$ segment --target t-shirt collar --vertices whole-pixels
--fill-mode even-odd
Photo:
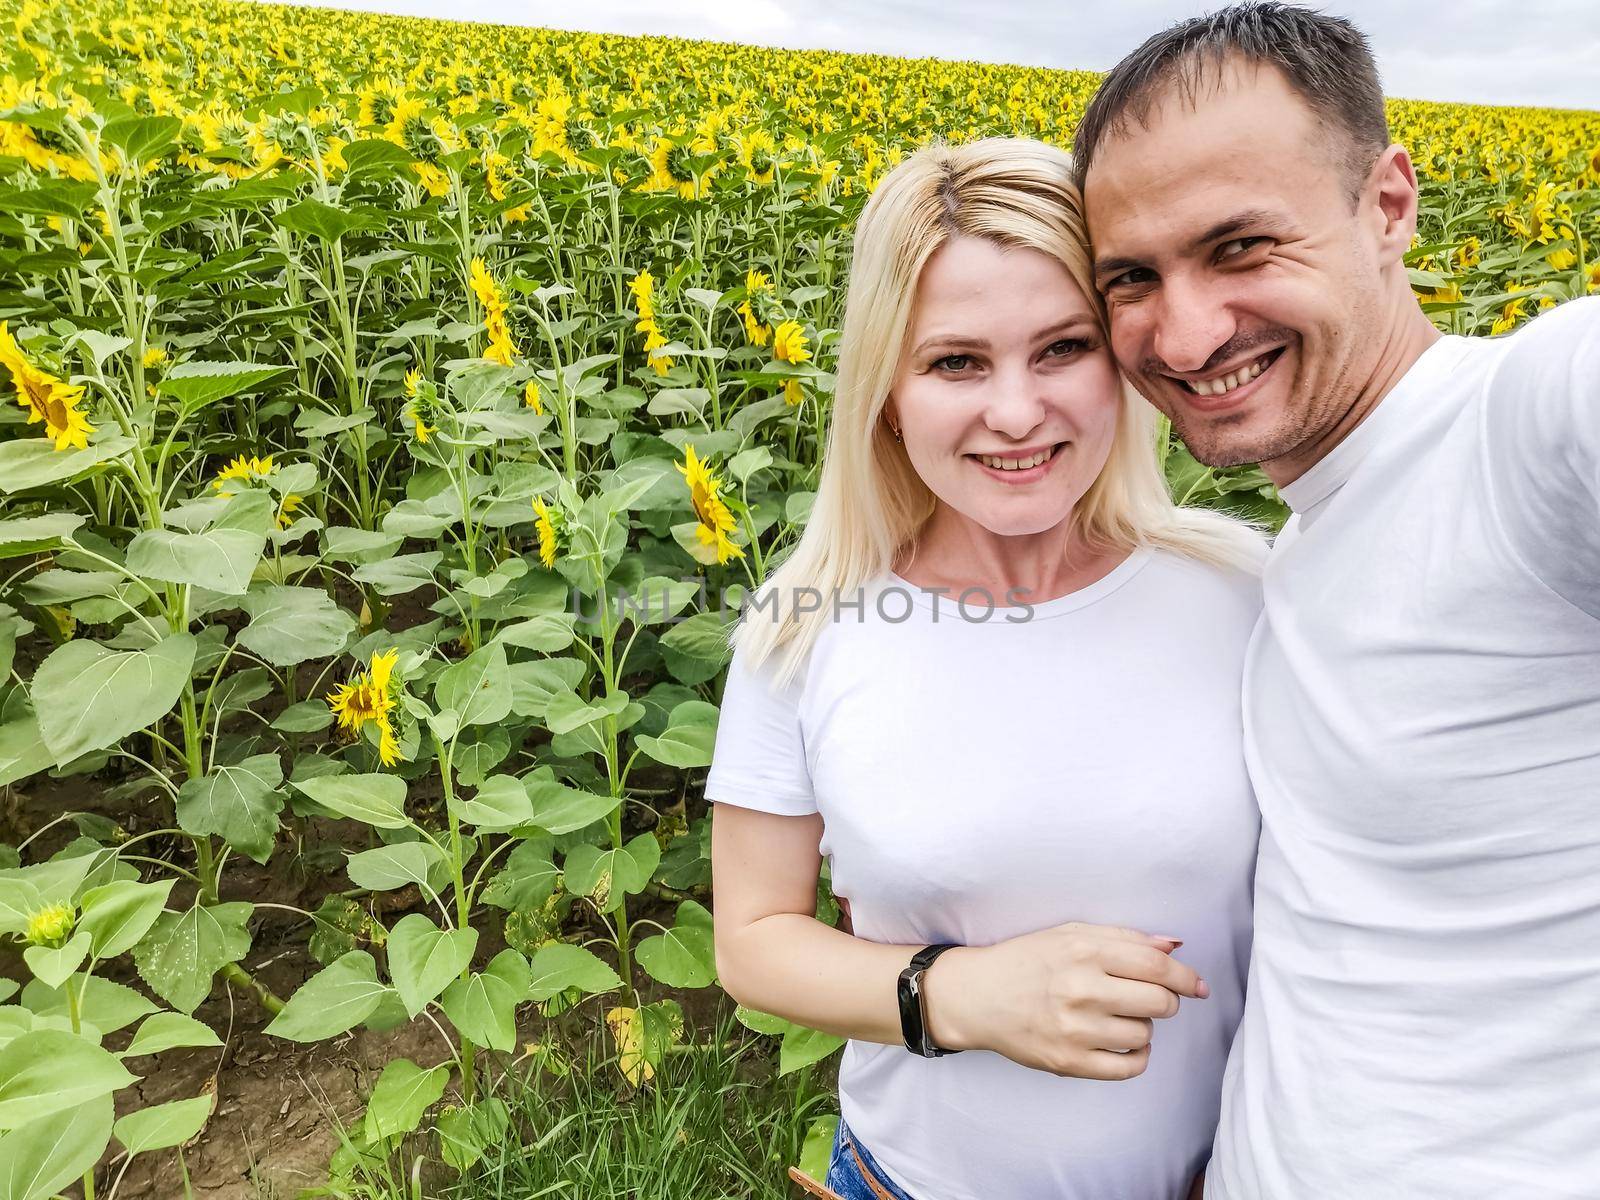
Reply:
[[[1429,345],[1401,378],[1348,435],[1326,455],[1294,481],[1279,488],[1278,495],[1296,514],[1304,514],[1324,501],[1346,483],[1358,465],[1378,443],[1386,426],[1398,419],[1410,396],[1421,390],[1432,376],[1455,360],[1457,347],[1468,339],[1446,334]]]

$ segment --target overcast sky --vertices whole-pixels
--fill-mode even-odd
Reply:
[[[1218,3],[1186,3],[1181,0],[945,0],[941,4],[908,0],[408,0],[321,0],[323,6],[618,33],[649,33],[800,48],[819,48],[1103,70],[1163,25],[1219,7]],[[1374,44],[1387,95],[1416,98],[1600,109],[1600,0],[1329,0],[1321,8],[1354,19]]]

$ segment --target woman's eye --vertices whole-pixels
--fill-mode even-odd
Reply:
[[[933,366],[936,370],[958,373],[966,369],[971,363],[970,356],[957,354],[945,356],[934,361]]]
[[[1060,357],[1066,357],[1088,348],[1088,343],[1082,339],[1063,339],[1051,344],[1046,350],[1046,354]]]

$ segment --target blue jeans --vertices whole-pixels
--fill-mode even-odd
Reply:
[[[841,1118],[836,1136],[825,1183],[845,1200],[881,1200],[885,1194],[897,1200],[913,1200],[910,1196],[890,1181],[868,1150],[858,1142]],[[869,1179],[878,1185],[881,1191],[875,1191]]]

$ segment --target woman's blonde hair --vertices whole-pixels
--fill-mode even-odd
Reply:
[[[852,599],[866,582],[892,568],[896,555],[917,537],[936,501],[881,418],[908,335],[917,281],[930,256],[955,235],[985,238],[1005,248],[1033,248],[1061,262],[1106,324],[1093,278],[1079,192],[1072,182],[1070,155],[1045,143],[1019,138],[988,138],[961,145],[933,144],[910,155],[882,179],[857,223],[841,341],[836,389],[817,495],[805,531],[787,558],[765,580],[732,637],[752,669],[778,653],[775,675],[779,687],[794,679],[833,608],[830,602],[808,612],[795,604],[802,588]],[[1173,504],[1155,455],[1155,416],[1150,407],[1127,383],[1107,462],[1069,518],[1087,543],[1101,549],[1164,548],[1204,562],[1247,570],[1259,569],[1266,543],[1252,527],[1223,515]]]

